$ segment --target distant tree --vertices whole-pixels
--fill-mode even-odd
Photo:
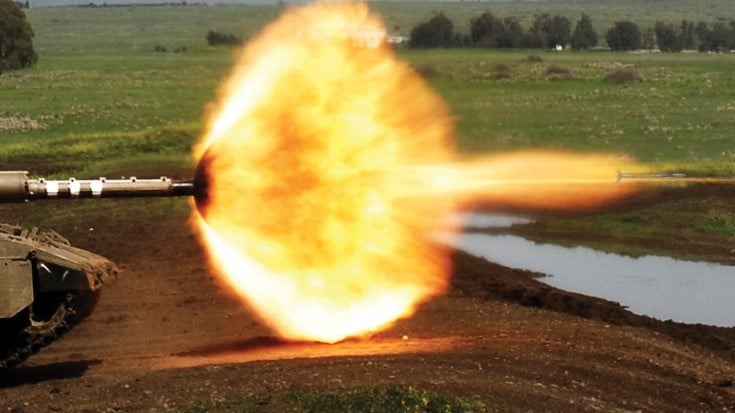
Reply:
[[[470,32],[473,44],[477,47],[484,47],[493,48],[500,47],[501,40],[504,38],[506,29],[503,21],[490,12],[486,12],[481,15],[472,18],[470,22]]]
[[[410,47],[423,48],[448,47],[452,46],[455,40],[453,32],[453,23],[443,13],[439,13],[426,22],[420,23],[411,30],[409,43]]]
[[[656,38],[656,34],[653,28],[649,27],[641,32],[641,38],[640,49],[653,50],[657,47]]]
[[[524,39],[526,42],[539,44],[539,47],[545,47],[547,43],[547,37],[543,27],[546,20],[548,20],[549,16],[547,13],[542,15],[536,15],[533,23],[528,31],[529,35]]]
[[[18,5],[11,0],[0,0],[0,73],[7,70],[12,70],[31,67],[37,62],[38,57],[33,48],[32,41],[34,34],[30,24],[26,19],[25,15]]]
[[[571,21],[565,17],[556,15],[552,17],[548,31],[550,43],[547,46],[553,47],[558,45],[565,46],[570,43],[571,37]]]
[[[720,52],[732,49],[735,45],[733,38],[734,34],[733,23],[732,21],[729,26],[721,22],[716,22],[711,26],[705,22],[701,21],[696,24],[694,31],[699,51],[711,51]]]
[[[598,34],[593,30],[591,19],[588,15],[583,13],[576,25],[572,35],[571,42],[572,48],[577,49],[587,49],[596,46],[598,42]]]
[[[707,49],[705,44],[707,40],[709,33],[709,29],[707,23],[700,21],[695,26],[695,36],[697,37],[698,45],[698,50],[703,51]]]
[[[544,43],[542,39],[538,33],[530,30],[524,33],[520,41],[520,47],[523,48],[532,49],[536,48],[536,49],[544,47]]]
[[[558,45],[565,46],[571,41],[571,22],[565,17],[557,15],[553,17],[546,13],[540,15],[536,15],[533,25],[529,31],[539,39],[543,47],[550,48],[554,48]]]
[[[508,17],[503,20],[503,25],[504,31],[498,39],[498,45],[502,48],[518,48],[524,35],[524,31],[518,18],[514,17]]]
[[[733,47],[732,36],[733,32],[731,27],[721,22],[714,23],[711,28],[704,33],[705,36],[702,42],[705,50],[710,50],[714,52],[723,52]]]
[[[466,33],[455,32],[453,36],[452,45],[454,47],[469,47],[473,46],[472,40],[470,35]]]
[[[681,39],[681,43],[682,49],[691,50],[697,49],[698,43],[694,23],[686,20],[682,20],[680,28]]]
[[[659,49],[663,52],[678,52],[683,49],[681,39],[682,37],[672,23],[666,23],[659,21],[655,23],[654,28],[656,43]]]
[[[606,40],[608,45],[612,50],[619,51],[626,51],[639,49],[641,46],[641,32],[639,28],[635,23],[628,21],[620,21],[615,23],[613,27],[606,32]]]
[[[209,30],[206,36],[207,41],[210,46],[217,45],[237,45],[242,43],[242,39],[231,34],[227,34],[218,32],[213,30]]]
[[[471,34],[473,45],[477,47],[500,48],[518,48],[521,44],[522,39],[524,35],[524,31],[518,18],[514,17],[508,17],[502,20],[494,15],[490,12],[486,12],[481,15],[472,18],[470,22]]]

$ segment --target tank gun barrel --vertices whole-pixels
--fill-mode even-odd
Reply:
[[[119,179],[108,179],[103,177],[96,179],[80,179],[70,178],[66,180],[29,179],[27,171],[2,171],[0,175],[0,202],[21,202],[27,200],[63,198],[129,197],[159,197],[190,196],[194,195],[194,182],[186,180],[173,180],[164,176],[154,179],[141,179],[134,177]]]
[[[661,172],[639,173],[623,172],[619,170],[617,172],[617,182],[621,182],[623,180],[630,180],[671,179],[680,179],[688,177],[686,174],[677,172]]]

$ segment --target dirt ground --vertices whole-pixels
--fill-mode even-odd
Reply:
[[[114,286],[106,287],[93,314],[71,332],[18,367],[0,386],[0,412],[26,412],[177,411],[195,402],[304,389],[337,389],[368,385],[410,385],[417,388],[478,399],[498,411],[704,411],[735,412],[735,329],[684,325],[633,315],[616,303],[568,293],[541,284],[531,273],[505,268],[457,251],[454,255],[454,274],[449,294],[424,304],[416,315],[368,339],[351,340],[333,345],[280,342],[239,302],[216,285],[195,235],[189,229],[186,216],[157,214],[94,223],[94,230],[66,234],[75,244],[111,258],[125,268],[125,277]],[[6,218],[25,213],[22,206],[2,206]]]

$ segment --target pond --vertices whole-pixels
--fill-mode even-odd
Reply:
[[[735,326],[735,266],[731,266],[702,262],[685,261],[662,256],[645,256],[637,258],[599,251],[584,247],[567,247],[530,241],[518,236],[466,232],[456,237],[440,235],[440,240],[469,253],[507,267],[522,269],[547,274],[539,281],[561,289],[619,302],[633,312],[664,320],[668,319],[686,323],[698,323],[730,327]],[[479,214],[466,220],[468,228],[482,228],[508,226],[518,223],[529,222],[526,218],[516,217],[492,218]]]

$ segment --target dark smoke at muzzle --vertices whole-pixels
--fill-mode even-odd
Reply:
[[[211,178],[211,170],[210,166],[214,159],[208,149],[201,158],[196,168],[194,180],[194,196],[197,209],[201,216],[206,219],[206,213],[210,203],[210,191],[209,193]]]

